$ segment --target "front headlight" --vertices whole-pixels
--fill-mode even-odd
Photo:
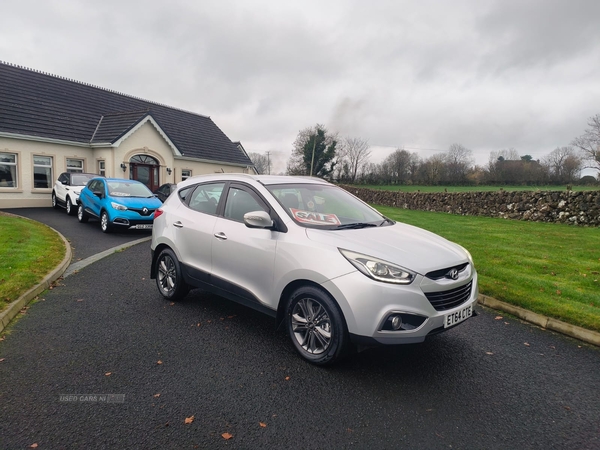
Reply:
[[[339,249],[342,255],[361,272],[367,276],[378,281],[396,284],[410,284],[414,279],[417,274],[404,268],[380,259],[343,249]]]
[[[121,211],[125,211],[128,209],[125,205],[121,205],[121,204],[115,202],[111,202],[111,205],[113,209]]]

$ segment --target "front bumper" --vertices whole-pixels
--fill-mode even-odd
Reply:
[[[341,308],[346,320],[351,339],[356,343],[366,345],[380,344],[391,345],[423,342],[427,336],[448,330],[459,325],[476,313],[474,308],[478,297],[477,272],[473,271],[453,283],[445,280],[438,284],[419,275],[410,285],[401,286],[378,282],[370,279],[358,271],[326,282],[323,286],[334,296]],[[467,284],[472,281],[470,292],[464,302],[452,308],[441,311],[436,311],[423,292],[447,291]],[[415,318],[416,325],[408,329],[395,330],[385,329],[386,319],[395,314],[400,314],[408,318]],[[448,315],[460,313],[464,315],[463,319],[448,327],[443,326]],[[467,315],[467,309],[471,310],[471,315]]]

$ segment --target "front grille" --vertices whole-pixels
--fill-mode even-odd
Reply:
[[[454,308],[465,302],[470,298],[472,286],[472,281],[467,284],[458,288],[445,291],[424,293],[436,311],[443,311]]]
[[[451,269],[456,269],[461,274],[467,267],[469,263],[464,263],[457,266],[445,268],[440,270],[429,272],[425,276],[433,280],[437,280],[445,278],[451,278],[447,276]]]
[[[154,212],[156,210],[147,208],[145,212],[143,208],[129,208],[130,211],[132,211],[136,212],[142,216],[147,217],[147,216],[151,216]]]

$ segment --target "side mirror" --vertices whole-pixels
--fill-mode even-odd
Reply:
[[[269,228],[273,227],[274,222],[266,211],[252,211],[244,214],[244,222],[247,227],[252,228]]]

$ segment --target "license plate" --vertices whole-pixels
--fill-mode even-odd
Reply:
[[[153,225],[151,224],[139,224],[132,227],[130,228],[141,229],[152,229]]]
[[[457,324],[467,319],[472,316],[472,304],[456,312],[444,316],[444,329],[449,327]]]

